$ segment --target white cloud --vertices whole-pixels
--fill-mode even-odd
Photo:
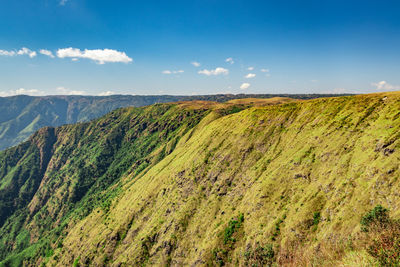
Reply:
[[[221,67],[217,67],[216,69],[212,70],[208,70],[206,69],[198,71],[199,74],[203,74],[207,76],[216,75],[225,75],[229,74],[229,70]]]
[[[271,71],[268,69],[262,69],[259,71],[267,73]]]
[[[201,64],[198,62],[194,61],[190,63],[192,64],[192,65],[196,67],[200,67]]]
[[[0,56],[15,56],[16,54],[16,52],[14,51],[0,50]]]
[[[29,49],[25,47],[24,47],[18,51],[17,54],[20,55],[27,55],[31,58],[35,57],[37,54],[36,52]]]
[[[254,70],[254,67],[249,67],[246,69],[250,71]]]
[[[57,87],[56,89],[58,93],[58,94],[63,95],[85,95],[88,94],[84,91],[75,90],[71,90],[67,88],[63,87]]]
[[[49,57],[54,58],[54,56],[52,52],[48,50],[44,49],[42,49],[38,52],[41,54],[45,55]]]
[[[250,73],[246,75],[245,78],[249,78],[247,79],[252,78],[256,77],[256,74]]]
[[[110,49],[96,49],[92,50],[86,49],[82,52],[80,49],[69,47],[70,48],[58,49],[57,54],[58,58],[84,58],[92,60],[99,64],[104,64],[110,62],[117,62],[128,63],[134,61],[129,57],[127,56],[125,52],[122,52]]]
[[[20,88],[16,90],[15,89],[15,93],[18,95],[24,94],[29,95],[38,95],[42,93],[42,92],[38,91],[40,90],[34,89],[28,89]]]
[[[62,0],[58,3],[63,6],[69,1],[67,0]]]
[[[400,90],[400,86],[398,85],[392,85],[388,83],[385,81],[379,81],[381,82],[373,83],[371,85],[376,87],[376,90],[384,91],[399,90]]]
[[[27,55],[31,58],[35,57],[37,54],[36,52],[29,49],[25,47],[24,47],[17,51],[14,51],[0,50],[0,56],[10,56],[23,55]]]
[[[312,83],[317,83],[319,81],[317,80],[311,80]]]
[[[172,71],[168,70],[164,70],[163,72],[162,70],[162,74],[168,74],[166,75],[173,74],[177,74],[184,73],[184,70],[176,70]]]
[[[234,64],[234,61],[232,57],[230,57],[226,59],[225,62],[232,64]]]
[[[108,96],[115,95],[115,92],[111,91],[104,91],[106,92],[102,92],[97,95],[101,96]]]
[[[61,58],[70,57],[74,58],[83,57],[83,53],[80,49],[69,47],[71,48],[58,49],[57,54],[58,57]]]
[[[29,89],[19,88],[19,89],[7,91],[0,91],[0,97],[4,97],[16,95],[29,95],[33,96],[44,95],[44,92],[36,89]]]
[[[241,84],[240,89],[244,90],[249,88],[250,87],[250,83],[242,83],[242,86]]]

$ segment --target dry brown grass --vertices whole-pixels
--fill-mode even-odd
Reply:
[[[303,244],[297,241],[292,241],[285,247],[280,250],[278,254],[277,261],[279,266],[295,267],[296,266],[338,266],[338,262],[345,256],[346,252],[350,250],[352,245],[351,239],[340,237],[342,236],[333,236],[328,240],[324,240],[319,243],[315,246],[311,247],[306,243]]]
[[[258,107],[272,105],[276,105],[293,102],[301,100],[282,97],[275,97],[269,98],[264,99],[260,98],[252,98],[236,99],[232,100],[222,103],[211,101],[203,101],[199,100],[193,101],[181,101],[175,103],[183,108],[200,109],[222,109],[230,107],[239,105],[244,106]]]
[[[291,99],[293,98],[281,97],[274,97],[272,98],[263,99],[259,98],[251,98],[237,99],[231,100],[225,103],[239,104],[246,105],[258,106],[273,105],[288,103],[297,101],[301,101],[302,100]]]

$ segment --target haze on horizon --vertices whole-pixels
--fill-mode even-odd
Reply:
[[[396,1],[262,1],[227,0],[159,1],[49,0],[4,1],[0,10],[2,21],[0,28],[0,96],[23,94],[34,95],[100,95],[123,94],[153,95],[157,94],[188,95],[197,94],[236,93],[362,93],[400,90],[400,54],[398,50],[400,46],[400,3]]]

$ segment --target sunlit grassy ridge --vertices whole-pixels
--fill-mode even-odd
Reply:
[[[360,221],[367,211],[379,204],[388,208],[393,219],[400,217],[399,210],[400,92],[300,101],[284,101],[259,103],[255,99],[225,104],[205,102],[183,103],[176,105],[157,105],[142,109],[122,109],[92,123],[56,128],[52,155],[39,188],[29,203],[28,210],[21,209],[21,215],[13,214],[2,228],[3,233],[8,229],[18,229],[12,234],[2,235],[2,255],[11,263],[40,264],[66,266],[74,264],[87,265],[237,265],[261,266],[271,264],[298,266],[378,264],[376,260],[364,249]],[[18,148],[4,152],[1,156],[3,161],[8,160],[15,154],[21,163],[11,163],[0,182],[9,181],[14,169],[27,164],[21,159],[30,155],[41,155],[41,151],[25,144]],[[29,218],[20,220],[19,229],[16,224],[17,218]],[[149,127],[149,120],[154,124],[162,127]]]
[[[195,100],[225,102],[232,99],[253,97],[262,98],[270,98],[278,95],[259,94],[257,95],[246,95],[221,94],[217,95],[201,95],[187,96],[165,95],[123,95],[101,96],[44,96],[38,97],[23,95],[8,97],[0,97],[0,150],[15,146],[28,139],[34,132],[43,127],[49,126],[54,127],[67,124],[89,121],[104,115],[113,110],[119,108],[132,106],[139,107],[160,103]],[[282,96],[300,99],[307,99],[328,96],[330,95],[305,94],[298,95],[280,95]]]

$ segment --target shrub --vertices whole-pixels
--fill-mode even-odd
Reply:
[[[313,217],[313,226],[312,231],[316,231],[321,217],[320,212],[314,212]]]
[[[272,265],[275,261],[275,252],[272,244],[267,244],[264,246],[257,245],[257,246],[253,251],[252,249],[248,250],[245,254],[245,265],[248,266],[272,266]]]
[[[229,225],[225,228],[224,235],[224,243],[225,245],[229,243],[230,242],[234,243],[236,241],[235,238],[232,237],[235,232],[240,228],[244,220],[244,216],[243,213],[240,213],[237,219],[231,219],[228,224]]]
[[[73,263],[73,267],[77,267],[81,265],[79,265],[80,257],[79,255],[79,257],[75,259]]]
[[[373,229],[373,233],[371,234],[367,249],[368,253],[379,261],[380,265],[385,266],[400,266],[400,224],[397,222],[392,222],[394,223],[387,224],[386,227],[378,227],[375,229]]]
[[[389,217],[389,211],[381,206],[378,205],[361,218],[362,231],[366,234],[366,240],[367,252],[379,262],[381,266],[400,266],[400,222],[394,220]]]
[[[369,228],[374,224],[384,224],[388,223],[389,219],[388,210],[380,205],[377,205],[376,207],[363,216],[360,223],[361,223],[361,230],[364,232],[368,232]]]

